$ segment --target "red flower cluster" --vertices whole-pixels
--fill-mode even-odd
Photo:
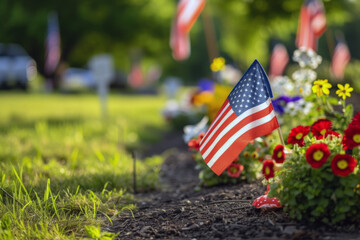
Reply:
[[[305,145],[304,141],[304,137],[309,133],[310,129],[310,127],[308,126],[304,126],[300,125],[292,129],[291,130],[288,137],[288,143],[291,144],[297,144],[301,147]]]
[[[268,159],[264,161],[263,160],[263,165],[262,172],[265,178],[265,179],[269,180],[270,178],[274,177],[274,164],[273,160]]]
[[[332,126],[332,122],[330,120],[324,119],[319,119],[313,124],[311,128],[311,132],[314,137],[319,140],[320,139],[326,138],[328,135],[332,135],[338,137],[340,136],[340,134],[332,130],[331,131]]]
[[[345,150],[346,149],[352,149],[360,145],[360,111],[359,113],[355,115],[348,127],[344,132],[344,136],[342,142]]]
[[[228,176],[232,177],[233,178],[238,178],[244,169],[244,166],[240,164],[236,163],[232,163],[227,169]]]
[[[334,174],[335,175],[344,177],[348,175],[353,172],[355,167],[356,167],[357,161],[351,155],[345,154],[337,154],[333,159],[331,163],[331,167]]]
[[[311,128],[311,132],[316,139],[320,139],[324,138],[325,134],[332,128],[332,123],[330,120],[324,119],[319,119],[313,124]]]
[[[305,155],[306,157],[307,162],[314,168],[320,168],[327,160],[330,155],[330,152],[328,146],[324,143],[319,143],[317,144],[312,144],[307,150]]]
[[[189,149],[191,150],[200,151],[200,142],[204,136],[204,133],[200,133],[198,137],[196,138],[198,139],[191,139],[188,143]]]
[[[276,162],[277,163],[283,163],[285,159],[284,146],[282,145],[277,145],[274,149],[272,157]]]

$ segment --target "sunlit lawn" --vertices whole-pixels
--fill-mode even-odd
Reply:
[[[51,95],[41,94],[37,95],[9,93],[2,93],[0,95],[0,150],[1,186],[13,196],[11,197],[0,191],[2,198],[0,209],[1,224],[0,238],[30,238],[37,239],[74,238],[82,236],[96,236],[85,232],[85,225],[99,226],[103,221],[111,222],[110,218],[120,212],[122,208],[132,208],[131,195],[123,192],[132,192],[132,165],[131,150],[141,151],[150,143],[157,140],[160,132],[166,130],[160,112],[165,100],[159,96],[111,95],[108,100],[108,117],[102,118],[98,99],[96,95]],[[159,170],[162,160],[160,156],[138,161],[137,168],[137,185],[139,190],[144,191],[156,188]]]

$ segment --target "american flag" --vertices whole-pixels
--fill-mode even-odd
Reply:
[[[184,33],[189,33],[190,30],[198,17],[203,9],[205,5],[205,0],[181,0],[179,3],[177,12],[178,20],[177,22],[179,30]]]
[[[231,164],[250,141],[258,137],[269,134],[275,129],[280,128],[272,106],[271,99],[273,97],[269,82],[265,72],[259,62],[255,60],[236,85],[227,98],[200,143],[200,151],[203,158],[209,167],[218,175],[219,175]]]
[[[179,61],[187,59],[190,55],[191,50],[190,45],[189,33],[193,25],[197,19],[203,9],[205,5],[205,0],[180,0],[177,7],[177,12],[172,24],[170,36],[170,47],[171,47],[174,59]]]
[[[346,44],[343,40],[340,40],[337,44],[335,48],[334,53],[332,59],[331,68],[331,72],[333,76],[339,79],[343,79],[346,66],[349,62],[351,58],[350,52]]]
[[[302,5],[299,19],[297,36],[296,40],[296,44],[298,48],[312,49],[316,52],[317,46],[317,41],[326,29],[326,19],[325,12],[323,4],[321,0],[306,0],[303,6]]]
[[[190,56],[191,50],[189,35],[182,32],[181,32],[177,26],[177,19],[175,18],[172,25],[170,39],[170,46],[172,50],[172,54],[174,59],[178,61],[181,61],[186,59]]]
[[[45,55],[44,70],[46,74],[50,75],[54,73],[59,62],[60,58],[60,38],[57,15],[55,13],[51,13],[49,17],[48,18],[48,27],[46,40],[45,47]]]
[[[289,61],[289,58],[288,53],[284,45],[279,43],[274,46],[271,56],[270,61],[269,75],[270,79],[277,76],[281,76],[283,73]]]

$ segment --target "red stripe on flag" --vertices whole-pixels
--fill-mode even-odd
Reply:
[[[204,142],[201,146],[200,150],[201,154],[204,154],[207,150],[210,145],[211,147],[211,145],[220,133],[223,132],[226,127],[237,118],[237,116],[232,110],[230,114],[230,115],[223,123],[220,127],[213,131],[215,133],[212,133],[210,137],[210,134],[206,143]]]
[[[276,117],[275,116],[272,120],[264,124],[254,128],[250,131],[248,131],[242,135],[222,154],[221,159],[220,159],[214,163],[214,165],[210,168],[219,176],[238,156],[239,152],[241,152],[245,147],[248,143],[250,141],[258,137],[269,134],[275,129],[279,127]]]
[[[217,113],[214,119],[214,120],[206,132],[203,138],[200,142],[201,145],[203,143],[207,140],[205,140],[211,133],[215,127],[218,122],[221,121],[221,117],[226,115],[226,114],[231,108],[229,104],[229,100],[227,98],[224,103],[220,109]]]
[[[225,134],[215,142],[216,141],[216,137],[212,138],[206,146],[201,152],[203,156],[207,150],[210,150],[210,153],[205,156],[205,162],[208,163],[214,156],[225,143],[237,132],[250,123],[262,118],[270,114],[273,110],[272,104],[271,103],[268,107],[260,111],[250,115],[245,118],[228,131],[226,132],[224,131]],[[233,113],[234,119],[237,117],[235,113]],[[216,145],[209,148],[209,147],[214,143]],[[224,126],[221,131],[222,132],[225,128],[227,126]],[[217,136],[221,133],[218,133],[218,134],[214,136]]]

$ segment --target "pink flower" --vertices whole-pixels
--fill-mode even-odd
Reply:
[[[227,169],[228,176],[234,178],[238,178],[244,169],[244,166],[240,164],[236,163],[232,163]]]

